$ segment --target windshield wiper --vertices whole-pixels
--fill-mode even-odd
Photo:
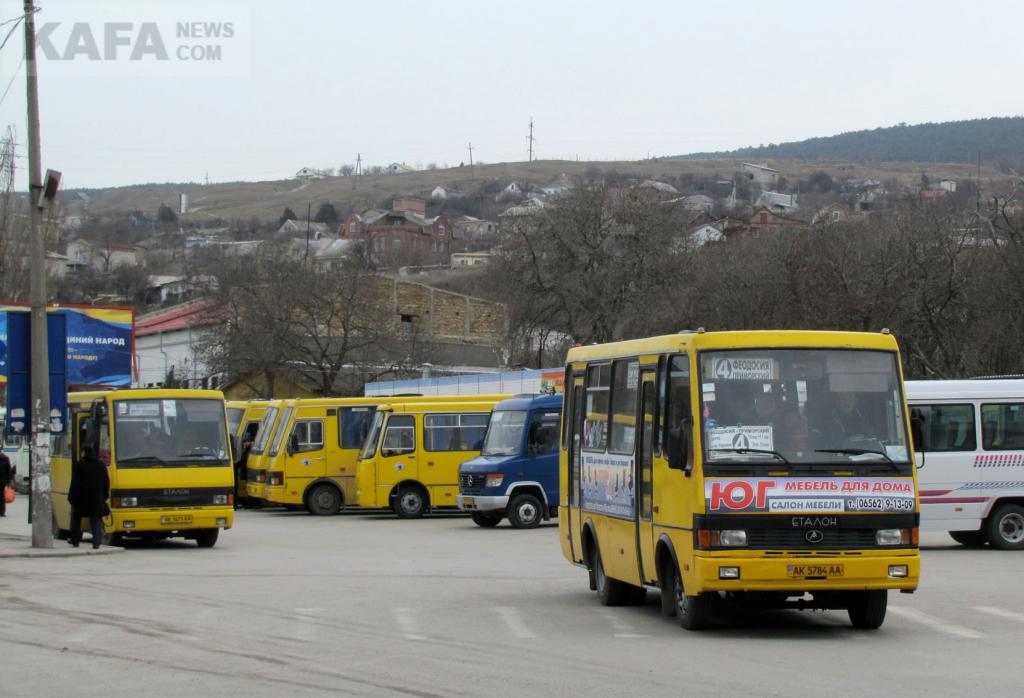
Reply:
[[[824,453],[831,453],[847,455],[868,455],[866,454],[878,455],[885,459],[889,464],[896,465],[894,461],[885,453],[882,451],[870,449],[848,448],[830,448],[828,449],[815,449],[815,452]]]
[[[151,455],[145,456],[138,456],[127,458],[118,458],[116,460],[119,465],[133,463],[152,463],[165,466],[166,462],[160,457]]]
[[[708,449],[712,452],[729,452],[741,454],[765,454],[773,456],[787,465],[791,465],[787,458],[777,451],[765,449],[745,448],[717,448],[715,449]]]

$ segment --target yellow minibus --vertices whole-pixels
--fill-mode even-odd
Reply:
[[[226,407],[229,431],[234,437],[238,450],[234,453],[235,463],[235,489],[236,503],[244,502],[247,498],[247,466],[248,450],[244,448],[243,444],[253,444],[267,410],[267,400],[252,400],[250,401],[226,401]]]
[[[258,428],[256,437],[248,454],[246,461],[245,489],[247,501],[252,504],[260,503],[266,499],[266,469],[269,459],[269,455],[283,421],[287,420],[286,411],[290,400],[268,400],[265,404],[266,410]]]
[[[559,529],[564,557],[589,571],[590,585],[604,605],[640,603],[647,587],[660,588],[662,611],[690,630],[707,626],[720,605],[741,602],[750,607],[846,609],[855,628],[878,628],[885,619],[888,590],[915,591],[920,573],[918,493],[897,342],[890,334],[811,331],[697,332],[573,348],[567,358],[560,466]]]
[[[465,396],[466,401],[438,402],[395,402],[379,406],[363,448],[357,470],[357,502],[360,507],[389,507],[401,518],[417,518],[436,508],[455,507],[458,493],[458,468],[461,463],[479,455],[491,410],[501,400],[482,396]]]
[[[213,547],[221,529],[232,528],[234,495],[231,441],[226,422],[225,403],[221,392],[205,390],[147,389],[76,393],[69,394],[69,431],[55,440],[52,464],[52,487],[55,524],[59,537],[65,537],[71,528],[71,507],[67,499],[73,462],[82,456],[84,449],[90,447],[110,469],[110,513],[104,520],[107,542],[117,542],[126,537],[153,539],[180,537],[196,540],[200,547]]]

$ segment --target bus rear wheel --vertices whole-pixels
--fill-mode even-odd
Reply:
[[[401,518],[420,518],[426,513],[427,505],[427,499],[426,494],[422,488],[416,485],[403,485],[396,494],[392,504],[394,512]]]
[[[471,518],[475,524],[481,527],[494,527],[499,524],[503,517],[500,512],[483,512],[475,511],[471,513]]]
[[[342,504],[341,495],[335,487],[327,484],[321,484],[313,488],[306,496],[306,508],[312,514],[321,516],[332,515],[338,513]]]
[[[1014,504],[1004,504],[995,510],[986,521],[985,530],[987,540],[993,547],[1002,550],[1024,550],[1024,507]]]
[[[884,590],[870,590],[859,592],[850,592],[847,610],[852,626],[858,629],[878,629],[883,623],[886,615],[888,591]]]
[[[201,548],[213,548],[217,541],[219,536],[219,529],[213,528],[215,529],[204,529],[197,532],[195,538],[197,545]]]
[[[629,585],[617,580],[608,577],[605,572],[599,549],[595,545],[593,565],[599,602],[605,606],[618,606],[623,605],[627,602]]]

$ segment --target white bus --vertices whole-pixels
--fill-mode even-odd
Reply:
[[[959,543],[972,547],[988,544],[1003,550],[1024,550],[1024,379],[992,379],[988,380],[909,381],[905,383],[919,473],[921,529],[925,531],[947,531]]]
[[[8,457],[15,472],[15,476],[13,485],[16,491],[23,494],[27,494],[29,490],[29,466],[30,442],[28,436],[6,434],[6,408],[0,406],[0,442],[3,452]]]

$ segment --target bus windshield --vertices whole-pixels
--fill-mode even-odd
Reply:
[[[228,428],[230,434],[237,434],[244,414],[244,408],[236,407],[230,407],[226,409]]]
[[[385,417],[385,413],[379,411],[375,413],[372,425],[368,433],[360,454],[360,459],[366,459],[370,458],[374,455],[382,426]]]
[[[737,462],[777,467],[801,463],[836,464],[865,463],[906,466],[910,463],[896,353],[886,351],[806,349],[751,349],[734,351],[703,352],[700,356],[704,462],[708,463]]]
[[[138,399],[114,401],[114,447],[118,467],[140,467],[196,465],[211,466],[229,464],[223,401],[198,398],[177,399]]]
[[[493,412],[490,419],[481,453],[482,456],[505,456],[519,454],[528,411],[522,410],[502,410]]]
[[[279,408],[275,407],[269,407],[259,427],[256,438],[250,450],[250,454],[259,455],[263,453],[269,440],[271,431]]]

